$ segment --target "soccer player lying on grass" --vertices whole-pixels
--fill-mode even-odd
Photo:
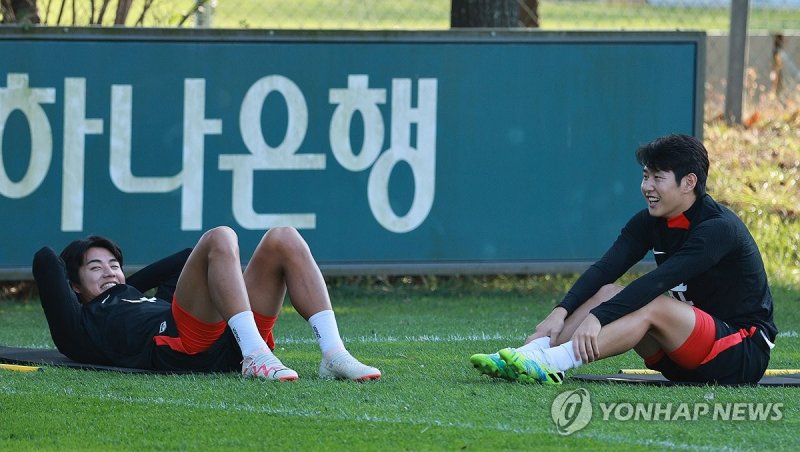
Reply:
[[[668,380],[728,384],[750,384],[758,382],[766,370],[777,331],[773,321],[773,304],[760,252],[747,228],[733,212],[713,200],[705,191],[709,164],[707,151],[701,142],[689,135],[669,135],[638,148],[635,156],[644,169],[640,188],[648,206],[631,218],[609,250],[579,278],[556,308],[539,325],[521,348],[505,348],[494,354],[476,354],[469,360],[483,374],[515,381],[561,384],[566,370],[634,349],[643,359],[648,368],[660,371]],[[658,267],[624,287],[613,283],[650,250]]]
[[[272,352],[274,345],[272,328],[280,311],[287,289],[294,307],[309,323],[322,351],[319,377],[358,380],[378,379],[382,375],[378,369],[362,364],[347,351],[341,339],[323,278],[305,241],[294,228],[274,228],[263,236],[244,272],[241,268],[237,236],[231,228],[219,227],[205,232],[194,248],[165,258],[126,278],[122,270],[123,258],[121,250],[110,240],[97,236],[71,242],[58,257],[50,247],[43,247],[34,257],[33,272],[54,343],[64,355],[79,362],[158,370],[179,370],[224,372],[240,368],[243,376],[271,380],[296,380],[297,373],[284,365]],[[142,293],[157,287],[156,297],[147,298]]]

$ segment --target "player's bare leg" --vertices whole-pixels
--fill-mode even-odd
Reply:
[[[380,378],[381,374],[378,369],[362,364],[347,351],[341,339],[325,282],[307,244],[296,229],[288,227],[273,228],[266,233],[257,247],[244,273],[245,282],[254,311],[273,318],[278,317],[287,291],[293,307],[302,317],[308,321],[319,344],[323,357],[319,374],[324,378],[342,378],[361,381]]]
[[[225,320],[233,332],[243,356],[242,375],[261,379],[282,381],[297,379],[297,373],[286,367],[272,354],[257,328],[242,274],[237,236],[233,230],[227,227],[219,227],[208,231],[200,239],[187,260],[177,283],[175,294],[176,302],[189,314],[205,324],[212,325]],[[202,342],[209,346],[217,339],[204,337],[202,331],[182,330],[179,323],[179,332],[184,339],[191,337],[194,343]]]
[[[661,295],[640,309],[604,326],[598,336],[598,344],[601,359],[607,357],[621,354],[638,346],[641,353],[654,352],[655,345],[666,352],[675,351],[687,341],[695,326],[696,315],[693,308],[687,304],[667,296]]]
[[[306,320],[318,312],[332,309],[325,282],[307,244],[294,228],[286,227],[272,228],[265,234],[258,245],[244,273],[244,279],[254,310],[267,316],[278,316],[288,289],[293,308]]]
[[[643,307],[602,327],[596,337],[597,349],[595,358],[587,358],[588,351],[580,347],[583,343],[577,334],[572,340],[556,347],[529,353],[508,349],[500,350],[499,355],[518,375],[518,380],[528,382],[552,383],[550,376],[584,364],[588,360],[602,359],[620,354],[635,348],[640,355],[649,356],[660,350],[670,353],[681,347],[688,339],[695,327],[696,314],[691,306],[666,296],[661,295]]]
[[[201,237],[188,258],[178,280],[175,293],[176,300],[187,312],[203,322],[212,323],[228,319],[237,313],[251,309],[242,276],[237,236],[233,230],[227,227],[218,227],[208,231]]]

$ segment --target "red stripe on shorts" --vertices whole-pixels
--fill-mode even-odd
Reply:
[[[753,336],[756,331],[756,326],[751,326],[749,330],[742,328],[737,332],[716,340],[710,352],[700,364],[704,364],[714,359],[722,352],[741,343],[746,338]]]

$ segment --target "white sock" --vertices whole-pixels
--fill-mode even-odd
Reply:
[[[550,348],[550,336],[545,336],[536,339],[520,347],[516,348],[517,351],[527,352],[531,352],[535,350],[542,350]]]
[[[261,336],[255,322],[253,312],[248,310],[236,314],[230,318],[227,322],[235,337],[244,357],[250,355],[263,349],[268,349],[267,344]]]
[[[311,316],[308,320],[320,347],[323,356],[327,358],[339,351],[345,350],[345,347],[340,336],[334,313],[332,310],[323,310]]]
[[[527,353],[527,356],[541,362],[558,371],[564,372],[568,370],[581,366],[583,362],[575,357],[572,346],[572,341],[568,342],[558,346]]]

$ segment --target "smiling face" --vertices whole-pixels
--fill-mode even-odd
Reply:
[[[643,170],[643,176],[641,184],[641,191],[647,202],[648,210],[651,216],[669,219],[676,217],[690,208],[695,201],[697,196],[694,191],[697,179],[693,172],[685,176],[678,182],[673,171],[654,171],[645,166]]]
[[[105,248],[99,247],[91,247],[85,252],[83,263],[80,267],[78,273],[80,282],[72,284],[73,289],[78,295],[82,303],[88,302],[115,285],[125,283],[125,277],[122,271],[121,264],[113,254]]]

